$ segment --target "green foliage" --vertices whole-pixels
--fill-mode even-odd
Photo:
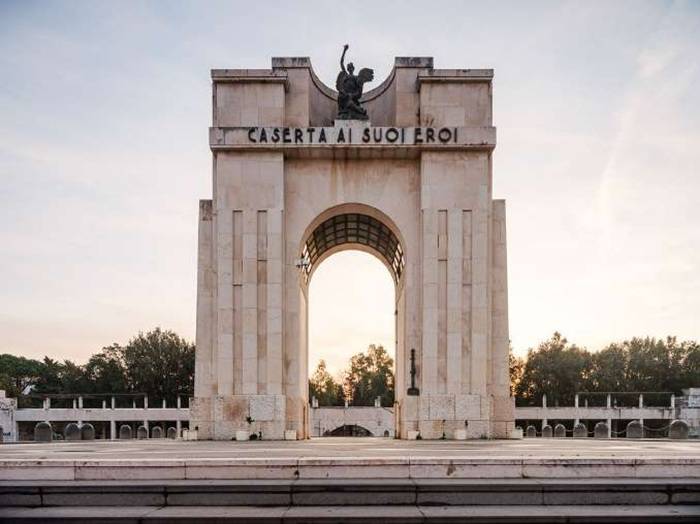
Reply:
[[[592,358],[589,352],[569,343],[562,335],[556,332],[549,340],[540,344],[536,350],[530,349],[524,367],[521,380],[516,389],[516,396],[538,402],[542,400],[542,395],[546,394],[550,405],[568,405],[573,403],[574,393],[585,389],[589,382],[589,373],[592,363]]]
[[[574,393],[585,391],[594,392],[671,392],[680,395],[682,389],[700,386],[700,347],[696,341],[678,342],[675,337],[669,337],[664,340],[652,338],[634,338],[618,343],[613,343],[594,353],[570,344],[558,333],[554,333],[551,339],[539,345],[537,349],[530,349],[519,380],[515,384],[514,364],[511,358],[511,379],[514,392],[520,404],[540,404],[543,394],[547,395],[549,405],[572,405]]]
[[[127,382],[132,391],[146,393],[151,397],[174,402],[177,396],[191,394],[193,390],[195,349],[193,344],[187,342],[171,331],[165,331],[158,328],[146,333],[140,333],[127,344],[120,352],[124,367]]]
[[[345,371],[343,385],[343,389],[345,393],[345,398],[349,399],[353,405],[373,406],[376,397],[381,397],[382,406],[391,406],[394,402],[394,383],[393,366],[394,362],[383,347],[371,344],[366,353],[359,353],[351,357],[349,368]]]
[[[73,393],[96,394],[144,393],[155,400],[166,399],[172,406],[178,395],[186,396],[193,393],[195,347],[171,331],[165,331],[157,328],[152,331],[138,334],[125,346],[114,344],[104,348],[99,353],[92,355],[85,365],[79,365],[69,360],[61,362],[45,357],[43,362],[5,354],[0,355],[0,389],[6,389],[9,396],[19,396],[29,385],[34,394],[68,394]]]
[[[344,395],[342,385],[336,381],[328,371],[324,360],[320,360],[315,371],[309,381],[309,398],[315,397],[318,401],[320,406],[339,406],[344,404]]]
[[[383,347],[372,344],[368,347],[367,352],[358,353],[351,357],[348,367],[342,374],[342,382],[337,382],[327,370],[325,361],[321,360],[309,381],[309,398],[316,397],[320,406],[330,406],[343,405],[346,398],[352,405],[361,406],[373,406],[376,398],[381,397],[382,406],[391,406],[394,402],[394,381],[393,366],[394,362]]]
[[[21,394],[27,387],[32,386],[38,382],[42,375],[42,363],[38,361],[8,354],[0,354],[0,389],[6,390],[7,395],[11,397],[15,397]]]

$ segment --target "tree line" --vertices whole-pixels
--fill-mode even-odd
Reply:
[[[635,338],[609,344],[599,351],[593,352],[570,342],[556,331],[551,338],[528,350],[526,357],[520,358],[510,354],[511,393],[520,405],[539,405],[546,394],[549,405],[572,405],[577,392],[669,392],[679,395],[685,388],[700,387],[700,344],[694,341],[679,341],[676,337],[656,338]],[[172,406],[178,396],[187,397],[193,394],[195,346],[171,331],[156,329],[133,337],[126,345],[113,344],[92,355],[86,364],[81,365],[69,360],[59,361],[46,357],[41,361],[0,353],[0,389],[4,389],[11,398],[27,394],[102,394],[145,393],[155,402],[165,399]],[[336,377],[332,376],[322,359],[309,380],[309,398],[316,397],[322,406],[343,405],[346,400],[353,405],[372,405],[378,396],[385,407],[394,403],[394,361],[382,346],[370,345],[367,350],[351,357],[347,367]]]
[[[59,361],[46,357],[42,361],[0,353],[0,389],[5,389],[9,397],[18,397],[24,394],[107,394],[144,393],[155,401],[166,400],[171,406],[175,403],[178,396],[189,396],[193,393],[195,346],[171,331],[157,328],[151,331],[138,334],[125,345],[113,344],[92,355],[86,364],[80,365],[70,360]]]
[[[573,405],[575,393],[582,392],[667,392],[679,395],[685,388],[700,387],[700,345],[695,341],[678,341],[675,336],[664,339],[649,338],[635,338],[610,344],[595,353],[570,342],[556,331],[550,339],[528,350],[526,358],[515,357],[511,351],[510,362],[511,392],[516,398],[519,405],[537,405],[541,403],[543,394],[547,396],[548,405]]]
[[[321,406],[343,406],[346,400],[349,404],[357,406],[373,406],[376,398],[380,397],[382,406],[392,406],[394,402],[394,385],[393,360],[382,346],[370,344],[366,352],[361,352],[352,356],[346,369],[339,374],[339,378],[334,378],[328,370],[324,360],[320,360],[316,369],[309,380],[309,398],[316,398]]]

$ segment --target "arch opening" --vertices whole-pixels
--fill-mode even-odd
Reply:
[[[360,248],[364,248],[379,255],[391,273],[394,283],[398,284],[402,276],[405,264],[404,252],[400,241],[391,229],[375,217],[361,213],[342,213],[330,217],[318,225],[307,238],[302,251],[302,259],[304,263],[304,271],[307,283],[313,270],[326,253],[346,244],[350,244]]]

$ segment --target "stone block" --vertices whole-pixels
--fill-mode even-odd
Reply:
[[[120,426],[119,431],[119,439],[131,439],[132,437],[132,430],[131,426],[125,424]]]
[[[536,426],[530,425],[526,427],[526,437],[529,438],[535,438],[537,435],[537,431],[535,427]]]
[[[607,423],[601,421],[596,424],[594,428],[594,438],[599,439],[606,439],[610,438],[609,435],[609,429]]]
[[[455,417],[455,400],[453,395],[431,395],[429,398],[429,420],[453,420]]]
[[[674,420],[669,427],[669,439],[687,439],[689,434],[689,427],[688,423],[682,420]]]
[[[35,425],[34,432],[34,441],[41,442],[51,442],[53,439],[53,430],[49,422],[40,422]]]
[[[143,439],[147,439],[149,438],[149,434],[147,426],[141,425],[137,428],[137,439],[141,440]]]
[[[562,424],[558,423],[554,428],[554,437],[559,438],[565,438],[566,436],[566,427]]]
[[[473,420],[481,418],[480,416],[481,412],[481,399],[479,395],[457,395],[455,398],[455,418],[459,420]]]
[[[167,438],[170,439],[176,439],[178,438],[177,429],[174,427],[169,427],[167,430]],[[200,426],[200,430],[201,432],[201,428]]]
[[[576,438],[587,438],[588,436],[588,432],[587,428],[585,424],[579,422],[574,426],[573,433],[573,437]]]
[[[643,427],[640,421],[635,420],[628,423],[626,427],[626,438],[643,438]]]
[[[95,439],[95,430],[93,425],[89,423],[86,423],[81,426],[81,439],[87,441]]]
[[[75,423],[70,423],[65,426],[64,431],[64,437],[66,441],[72,441],[81,440],[81,431],[79,426]]]
[[[256,395],[250,397],[250,416],[253,420],[262,422],[274,420],[275,416],[275,396],[271,395]]]
[[[156,426],[151,429],[151,438],[156,439],[164,438],[163,437],[163,431],[161,427],[160,426]]]

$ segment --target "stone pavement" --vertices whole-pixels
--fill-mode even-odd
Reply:
[[[34,443],[20,443],[0,446],[0,461],[60,459],[81,460],[114,459],[218,459],[323,458],[343,459],[362,458],[404,458],[408,457],[521,459],[528,458],[553,459],[592,458],[601,459],[624,458],[648,458],[700,459],[700,440],[673,441],[662,439],[627,440],[623,439],[600,440],[588,439],[525,439],[521,440],[415,441],[375,438],[349,438],[336,437],[314,439],[303,441],[253,441],[249,442],[148,440]]]
[[[467,479],[490,478],[512,479],[519,478],[640,478],[645,479],[700,478],[700,441],[538,439],[515,441],[409,441],[383,439],[355,439],[329,438],[306,441],[217,442],[211,441],[187,442],[166,440],[70,442],[43,444],[16,444],[0,447],[0,477],[9,480],[75,481],[80,480],[119,480],[310,479],[447,478]]]

